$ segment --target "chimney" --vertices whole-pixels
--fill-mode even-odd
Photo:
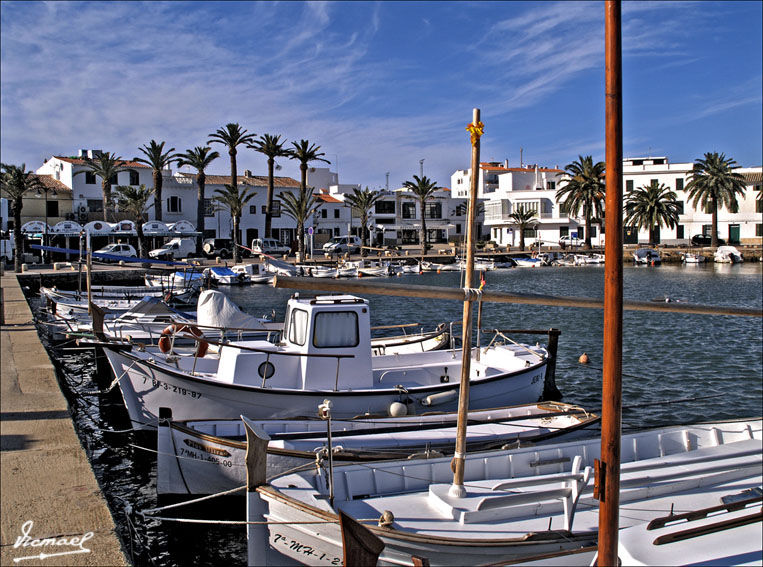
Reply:
[[[78,153],[78,157],[81,158],[89,157],[88,156],[88,150],[86,149],[80,149]]]
[[[244,177],[250,178],[251,176],[252,178],[252,172],[250,170],[246,169],[245,171],[244,169]]]
[[[509,167],[509,161],[510,160],[506,159],[504,161],[504,168],[508,169]]]

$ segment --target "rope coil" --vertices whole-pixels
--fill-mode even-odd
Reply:
[[[464,301],[470,301],[481,300],[483,292],[481,288],[472,288],[464,287],[462,289],[464,293]]]

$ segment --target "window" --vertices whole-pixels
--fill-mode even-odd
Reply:
[[[759,213],[763,213],[763,199],[760,199],[756,200],[756,212]]]
[[[678,214],[681,215],[685,214],[684,205],[684,201],[676,201],[677,209]]]
[[[706,224],[707,225],[702,225],[702,234],[704,235],[708,235],[708,236],[712,234],[712,225]]]
[[[177,196],[172,196],[167,199],[167,212],[172,213],[178,213],[182,212],[182,207],[181,198]]]
[[[115,174],[110,177],[109,182],[110,182],[112,186],[114,186],[118,185],[118,174]]]
[[[375,205],[375,214],[395,214],[395,201],[377,201]]]
[[[281,215],[281,205],[280,201],[273,201],[271,205],[271,217],[276,218],[280,217]]]
[[[56,200],[47,200],[47,217],[59,217],[59,202]]]
[[[634,188],[634,181],[632,180],[626,180],[626,191],[628,192],[632,192]]]
[[[252,215],[256,215],[257,213],[257,209],[256,205],[250,205],[249,208],[249,214]]]
[[[336,219],[340,218],[340,209],[336,208],[334,210],[334,218]]]
[[[261,212],[262,214],[266,214],[267,212],[267,205],[262,205],[261,208]],[[256,205],[255,208],[255,212],[251,214],[255,214],[256,212]]]
[[[529,237],[531,238],[536,236],[536,229],[535,227],[531,227],[529,228],[525,228],[524,231],[524,235],[526,238]]]
[[[326,219],[327,219],[328,215],[328,210],[324,208],[322,209],[321,210],[321,218]]]
[[[425,208],[425,218],[432,219],[442,219],[442,202],[434,202],[432,203],[426,203]]]
[[[402,202],[402,219],[416,219],[416,207],[414,202]]]
[[[204,216],[209,217],[214,217],[215,207],[213,199],[209,199],[205,198],[204,201]]]
[[[326,312],[324,313],[316,313],[315,318],[315,326],[313,338],[313,346],[320,348],[331,348],[354,347],[359,344],[359,337],[357,313],[353,312]]]
[[[549,190],[555,190],[556,186],[556,182],[554,181],[547,181],[546,184],[546,189]]]
[[[129,173],[129,184],[132,185],[139,185],[140,183],[139,175],[137,171],[130,170]]]
[[[655,187],[659,186],[659,180],[657,179],[650,179],[650,186]]]
[[[763,224],[759,223],[757,224],[756,225],[756,236],[760,237],[763,236]]]
[[[96,184],[96,177],[94,173],[89,171],[88,170],[85,174],[85,183],[88,184]]]
[[[597,227],[595,226],[591,226],[591,230],[590,233],[591,238],[595,238],[597,234]]]
[[[291,312],[288,322],[288,339],[291,343],[302,346],[305,344],[307,331],[308,317],[308,313],[303,310],[296,309]]]
[[[707,202],[704,207],[704,213],[707,214],[712,214],[712,206],[710,202]]]
[[[638,159],[632,161],[632,165],[643,165],[644,161],[645,160]]]
[[[679,191],[683,191],[684,189],[684,178],[676,178],[675,182],[675,186],[676,192]]]
[[[88,212],[91,213],[103,212],[103,201],[99,199],[88,199],[87,204]]]
[[[677,239],[681,239],[685,238],[684,231],[684,225],[678,224],[676,227],[676,237]]]
[[[560,228],[560,237],[567,236],[569,235],[569,227],[567,226],[563,226],[561,227]]]

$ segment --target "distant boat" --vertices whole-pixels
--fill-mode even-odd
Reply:
[[[725,246],[719,246],[714,254],[714,259],[716,263],[743,263],[743,257],[736,247],[727,245]]]
[[[707,260],[707,258],[701,254],[693,253],[685,253],[681,256],[683,262],[687,264],[696,264],[705,263]]]
[[[517,267],[538,267],[544,265],[542,260],[539,258],[534,258],[522,256],[512,258],[515,262]]]
[[[219,285],[238,285],[248,283],[249,279],[247,275],[238,271],[234,271],[230,268],[226,267],[211,267],[204,270],[204,274],[209,276],[213,282]]]
[[[638,265],[651,265],[653,266],[661,264],[661,258],[659,253],[656,249],[646,248],[641,248],[636,250],[632,254],[634,263]]]

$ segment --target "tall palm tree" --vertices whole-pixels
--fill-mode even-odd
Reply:
[[[117,174],[124,171],[133,171],[128,167],[124,166],[124,161],[121,157],[111,153],[108,152],[100,154],[94,158],[84,158],[86,170],[80,170],[74,173],[74,176],[89,172],[94,174],[102,179],[103,211],[103,220],[108,222],[108,217],[112,204],[111,190],[112,186],[112,180],[116,178]]]
[[[147,211],[158,201],[151,202],[154,192],[154,188],[147,188],[143,183],[139,187],[129,186],[116,186],[114,189],[120,211],[126,212],[135,223],[137,233],[139,250],[137,255],[143,258],[146,250],[144,233],[143,232],[143,224],[146,220]]]
[[[724,153],[706,152],[703,159],[697,159],[690,174],[690,179],[685,188],[696,210],[698,202],[703,209],[710,208],[712,215],[711,247],[718,247],[718,207],[726,206],[732,214],[738,211],[737,195],[743,196],[745,191],[745,179],[741,174],[731,171],[737,165],[735,160],[726,157]]]
[[[133,161],[145,164],[152,168],[153,184],[153,192],[155,200],[155,219],[161,221],[162,219],[162,187],[163,183],[162,170],[167,169],[178,158],[174,153],[175,148],[169,148],[165,153],[164,149],[165,141],[158,143],[151,139],[150,143],[139,148],[139,149],[146,157],[134,157]]]
[[[0,164],[0,190],[8,199],[10,203],[10,213],[15,221],[13,226],[15,247],[14,260],[14,269],[16,273],[20,273],[21,269],[23,245],[21,229],[21,216],[24,195],[32,191],[44,190],[44,186],[40,179],[31,171],[25,171],[25,164],[18,166],[11,164]]]
[[[654,179],[649,185],[645,185],[630,192],[625,198],[625,225],[635,226],[639,229],[649,229],[649,244],[658,244],[659,229],[663,226],[673,228],[679,223],[679,217],[680,205],[676,199],[677,195],[668,187]]]
[[[272,215],[272,206],[274,195],[274,175],[275,159],[278,157],[290,157],[292,152],[287,148],[282,147],[287,141],[280,142],[280,135],[262,134],[259,140],[255,140],[249,147],[267,156],[268,170],[268,185],[266,201],[266,211],[264,237],[271,237]]]
[[[217,143],[222,144],[228,148],[228,153],[230,157],[231,175],[231,186],[238,188],[237,177],[237,163],[236,159],[237,153],[237,146],[241,145],[245,146],[254,142],[256,137],[255,133],[247,133],[246,129],[242,129],[238,123],[228,123],[224,128],[220,128],[209,135],[209,139],[206,144]]]
[[[518,208],[508,216],[516,226],[517,224],[520,235],[520,250],[525,251],[525,230],[531,228],[535,228],[539,222],[536,218],[536,211],[531,209]]]
[[[241,251],[239,234],[240,232],[239,227],[242,214],[245,206],[256,194],[252,192],[252,188],[247,187],[240,191],[238,188],[230,184],[225,184],[224,189],[216,189],[214,199],[222,206],[226,208],[230,211],[233,227],[233,239],[234,243],[233,256],[234,263],[239,263],[241,258]]]
[[[362,247],[366,247],[368,234],[368,223],[371,209],[375,206],[376,202],[383,196],[380,192],[371,190],[367,187],[363,190],[359,190],[358,188],[354,188],[352,193],[345,196],[345,201],[354,209],[358,212],[362,229],[361,232]],[[362,249],[362,256],[368,252]]]
[[[565,170],[571,177],[561,182],[566,184],[559,188],[556,193],[557,202],[564,198],[564,205],[568,213],[578,217],[581,210],[585,220],[585,238],[584,249],[591,249],[591,231],[592,217],[603,217],[603,210],[605,194],[605,185],[604,180],[605,166],[604,162],[593,163],[592,156],[579,156],[578,160],[565,166]]]
[[[298,160],[300,164],[301,179],[300,189],[307,194],[307,172],[309,163],[313,161],[321,161],[330,164],[331,162],[321,157],[326,154],[319,151],[321,146],[311,145],[308,140],[303,139],[299,143],[292,142],[293,149],[288,158]]]
[[[281,192],[278,196],[284,213],[294,219],[297,224],[298,251],[300,259],[304,262],[305,256],[304,252],[305,246],[304,227],[307,221],[320,207],[323,203],[311,192],[309,193],[300,186],[298,195],[291,192]]]
[[[185,153],[176,155],[179,166],[187,165],[197,170],[196,180],[198,189],[197,194],[197,214],[196,229],[199,234],[196,240],[196,254],[200,256],[202,252],[202,244],[204,228],[204,207],[206,175],[205,170],[220,154],[207,146],[202,147],[198,146],[193,149],[189,149]]]
[[[422,249],[422,255],[426,254],[429,247],[426,238],[426,223],[425,216],[426,202],[433,198],[434,192],[439,189],[436,181],[431,180],[426,176],[419,177],[415,175],[413,177],[414,181],[405,181],[403,184],[404,187],[414,193],[420,205],[421,218],[420,241]]]

